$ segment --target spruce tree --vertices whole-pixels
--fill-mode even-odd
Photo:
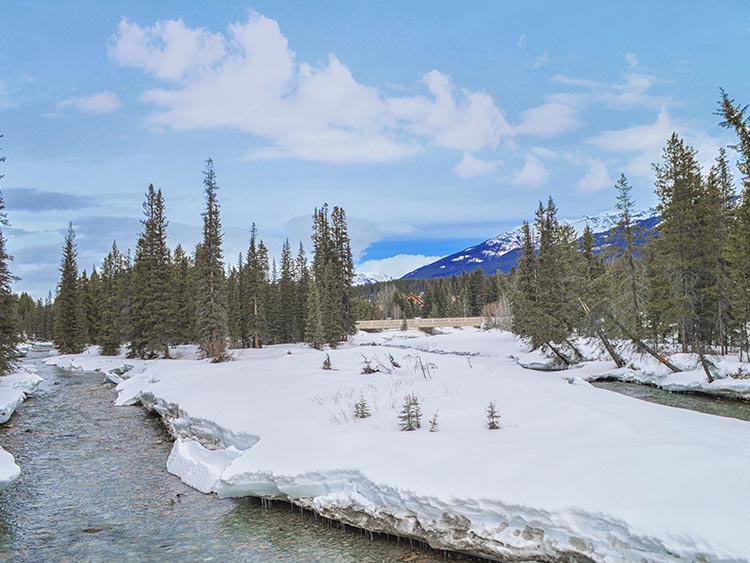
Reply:
[[[203,355],[215,361],[226,361],[227,315],[223,288],[224,278],[220,213],[217,192],[218,188],[212,160],[208,158],[204,172],[204,181],[206,208],[203,214],[203,238],[196,253],[197,305],[197,335],[200,349]]]
[[[173,342],[179,344],[184,344],[195,341],[195,294],[193,280],[193,264],[190,257],[186,254],[181,245],[177,245],[172,256],[171,269],[172,290],[171,295],[172,320],[173,324],[170,334]]]
[[[702,179],[695,150],[685,144],[677,134],[673,134],[665,146],[662,163],[655,164],[656,180],[656,193],[660,201],[658,207],[662,220],[659,226],[659,235],[652,243],[659,249],[658,258],[664,262],[664,273],[667,277],[669,288],[669,301],[663,305],[666,314],[665,321],[677,325],[683,353],[693,346],[703,346],[706,340],[701,332],[701,318],[705,313],[704,289],[706,285],[705,278],[710,265],[706,262],[708,255],[705,224],[701,215],[704,195]]]
[[[165,358],[169,358],[169,338],[172,325],[170,301],[172,293],[170,254],[167,244],[166,233],[167,223],[162,192],[149,185],[144,204],[144,219],[141,221],[143,228],[138,240],[132,278],[133,297],[132,306],[133,321],[130,348],[131,355],[143,358],[153,357],[163,352]]]
[[[0,192],[0,376],[9,374],[15,368],[18,358],[17,346],[21,338],[18,326],[12,289],[12,285],[14,278],[10,271],[8,263],[13,259],[8,255],[6,248],[6,240],[2,228],[9,225],[4,211],[5,207],[3,198]],[[5,157],[0,155],[0,163],[5,162]],[[4,176],[0,174],[0,179]]]
[[[632,333],[639,334],[642,324],[641,315],[643,307],[644,275],[642,264],[638,259],[638,248],[644,240],[644,232],[636,225],[633,219],[635,205],[631,193],[632,189],[623,173],[615,186],[617,193],[615,206],[619,213],[618,222],[609,233],[610,243],[607,249],[609,268],[611,299],[614,316],[627,326]]]
[[[278,285],[279,340],[281,342],[292,342],[294,339],[295,320],[297,291],[295,285],[295,266],[289,242],[287,238],[282,248],[282,252]]]
[[[308,294],[305,331],[305,342],[313,348],[320,349],[325,342],[320,297],[317,283],[313,276],[309,281],[309,290]]]
[[[295,299],[295,310],[293,330],[294,338],[294,342],[301,342],[305,340],[305,330],[307,314],[307,304],[309,293],[310,278],[307,261],[303,245],[300,241],[300,243],[295,262],[295,286],[296,290]]]
[[[90,344],[101,344],[102,320],[102,316],[105,296],[103,292],[101,278],[96,268],[94,267],[91,274],[86,281],[83,296],[86,319],[88,340]]]
[[[99,339],[99,350],[102,355],[111,356],[119,354],[121,346],[123,342],[126,329],[124,325],[123,311],[125,291],[123,287],[124,280],[122,278],[124,266],[124,258],[119,251],[116,242],[113,242],[112,249],[102,262],[101,284],[103,297],[102,302],[101,325]]]
[[[77,255],[75,241],[75,233],[71,222],[66,235],[63,250],[63,256],[60,270],[61,274],[54,306],[55,311],[54,334],[54,343],[59,352],[63,354],[77,354],[83,351],[86,343],[85,338],[85,319],[83,313],[81,290],[79,282],[77,263]]]

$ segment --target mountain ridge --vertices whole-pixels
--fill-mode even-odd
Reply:
[[[499,270],[506,273],[516,266],[521,253],[521,240],[522,226],[520,225],[501,234],[407,273],[400,279],[416,279],[446,277],[469,273],[478,267],[488,274],[494,274]],[[559,222],[575,227],[579,240],[587,223],[594,232],[594,249],[599,252],[606,243],[609,232],[617,223],[619,218],[618,212],[605,212],[597,215],[586,215],[577,219],[564,219]],[[633,214],[633,222],[644,228],[651,229],[660,222],[656,210],[646,210]]]

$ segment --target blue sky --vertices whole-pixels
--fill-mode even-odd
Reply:
[[[122,248],[135,245],[144,192],[150,182],[165,191],[171,243],[192,247],[198,240],[202,200],[201,171],[205,157],[213,157],[220,185],[227,258],[232,259],[245,248],[252,221],[275,254],[286,237],[309,245],[310,214],[323,201],[346,208],[358,263],[363,271],[401,275],[429,260],[493,236],[531,216],[538,200],[553,195],[564,218],[598,213],[613,208],[613,183],[622,171],[629,176],[639,208],[655,205],[650,164],[659,158],[664,141],[675,129],[693,145],[706,166],[731,138],[713,115],[720,85],[741,102],[750,102],[745,56],[750,39],[750,5],[745,2],[354,2],[28,2],[3,2],[3,31],[0,38],[0,129],[5,178],[0,182],[12,226],[7,232],[19,289],[43,295],[55,285],[63,233],[69,220],[77,227],[81,268],[97,264],[115,237]]]

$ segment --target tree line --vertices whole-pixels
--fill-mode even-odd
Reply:
[[[134,255],[121,252],[116,242],[97,270],[79,273],[74,230],[70,224],[65,240],[57,293],[53,306],[54,315],[52,336],[56,347],[63,353],[79,353],[88,345],[97,345],[103,355],[116,355],[126,343],[129,357],[148,358],[170,358],[170,346],[197,342],[202,355],[217,362],[228,359],[227,348],[260,347],[269,344],[305,341],[316,347],[326,344],[334,346],[355,330],[351,298],[353,264],[345,212],[342,208],[324,205],[314,213],[312,239],[315,259],[309,265],[302,244],[294,257],[288,240],[284,243],[279,263],[269,260],[268,250],[253,224],[247,251],[239,256],[236,264],[225,269],[217,181],[212,162],[209,158],[204,171],[204,202],[202,239],[190,255],[179,245],[171,251],[167,241],[168,224],[163,193],[150,184],[143,204],[144,216]]]

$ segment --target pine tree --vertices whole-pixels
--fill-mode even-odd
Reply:
[[[197,305],[197,335],[200,349],[204,356],[210,358],[215,362],[226,360],[227,316],[223,290],[224,278],[220,213],[217,197],[218,188],[212,160],[207,159],[204,175],[206,209],[204,213],[203,238],[196,253]]]
[[[75,241],[75,233],[71,222],[65,238],[61,268],[61,276],[55,301],[54,343],[59,352],[65,354],[74,354],[81,353],[85,346],[85,320],[83,313],[81,290],[78,277],[77,256]]]
[[[626,325],[632,333],[638,334],[642,326],[641,314],[643,307],[644,275],[642,264],[638,259],[638,249],[644,238],[643,230],[636,225],[633,219],[635,205],[631,193],[632,189],[623,173],[615,186],[617,193],[615,206],[619,213],[618,222],[609,234],[610,242],[607,251],[610,266],[609,271],[611,295],[614,316]]]
[[[119,354],[124,338],[125,331],[123,313],[125,294],[123,275],[124,263],[124,258],[119,251],[116,242],[113,242],[112,249],[102,262],[102,272],[101,279],[103,298],[102,303],[101,326],[99,340],[99,350],[102,355],[112,356]]]
[[[295,310],[293,332],[295,342],[301,342],[305,340],[305,330],[307,315],[307,304],[308,300],[310,279],[306,255],[304,249],[303,244],[300,242],[298,253],[295,262],[295,285],[296,289],[295,300]]]
[[[664,263],[664,272],[667,277],[669,289],[669,302],[664,304],[665,320],[677,326],[683,353],[694,345],[701,346],[705,344],[705,339],[700,329],[703,314],[705,278],[707,270],[706,230],[701,214],[704,196],[702,179],[694,150],[674,133],[664,149],[663,162],[654,166],[656,174],[656,193],[660,200],[658,207],[662,220],[659,229],[659,235],[652,243],[659,249],[658,256]]]
[[[419,399],[415,394],[407,394],[404,398],[402,409],[399,415],[400,427],[401,431],[414,431],[421,428],[421,407]]]
[[[195,341],[196,312],[193,265],[190,257],[186,254],[181,245],[177,245],[172,256],[170,281],[172,281],[171,304],[172,313],[171,317],[173,324],[170,331],[172,342],[179,344],[184,344]]]
[[[157,356],[159,352],[163,352],[165,358],[169,358],[169,342],[170,330],[173,325],[171,314],[171,282],[170,253],[167,245],[166,236],[167,221],[165,216],[164,199],[161,190],[156,190],[153,185],[149,185],[144,204],[144,219],[141,221],[143,228],[138,240],[132,278],[133,296],[132,309],[133,319],[130,349],[131,355],[143,358]]]
[[[18,359],[18,355],[16,347],[21,338],[17,321],[15,307],[15,302],[12,291],[12,285],[14,278],[9,269],[8,263],[13,259],[7,253],[5,236],[2,230],[8,223],[4,210],[4,200],[0,192],[0,376],[9,374],[15,367]],[[0,163],[5,162],[5,157],[0,155]],[[0,173],[0,179],[4,176]]]
[[[522,337],[533,339],[536,332],[538,309],[538,283],[537,270],[538,264],[534,240],[531,228],[528,222],[524,222],[522,226],[522,252],[515,277],[514,288],[512,292],[513,318],[513,332]]]
[[[438,431],[438,411],[434,411],[433,415],[429,421],[429,432],[433,433]]]
[[[325,342],[320,299],[317,282],[312,277],[309,282],[309,290],[307,302],[307,309],[305,331],[305,342],[313,348],[320,349]]]
[[[289,242],[287,238],[282,248],[282,252],[278,287],[279,341],[285,343],[294,341],[294,336],[296,304],[297,291],[295,285],[295,267]]]
[[[100,276],[95,267],[93,267],[91,275],[87,279],[84,285],[84,290],[83,297],[87,328],[88,342],[92,344],[101,344],[102,320],[102,314],[104,306],[104,295]]]
[[[496,430],[501,428],[499,422],[500,416],[497,411],[496,406],[494,402],[489,402],[487,409],[486,407],[487,426],[489,430]]]
[[[371,416],[371,412],[369,406],[366,401],[362,395],[360,395],[360,399],[354,404],[353,414],[355,418],[363,419]]]

